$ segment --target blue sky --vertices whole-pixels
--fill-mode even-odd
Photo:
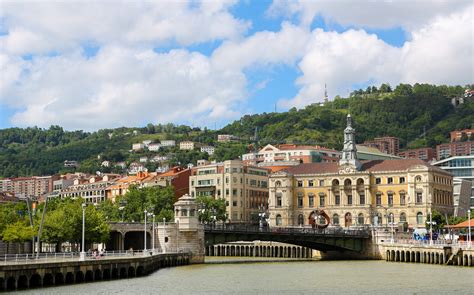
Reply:
[[[344,96],[356,88],[387,82],[393,85],[400,83],[468,84],[473,80],[473,45],[465,36],[472,35],[472,5],[468,0],[451,3],[359,1],[230,1],[219,2],[203,1],[150,3],[139,2],[116,5],[78,1],[74,3],[42,2],[25,6],[20,3],[4,2],[0,14],[0,66],[2,71],[0,89],[0,128],[60,125],[70,130],[77,129],[92,130],[122,126],[139,126],[148,123],[183,123],[195,126],[221,127],[245,114],[281,111],[322,101],[326,83],[330,99],[337,95]],[[465,62],[458,62],[461,53]]]

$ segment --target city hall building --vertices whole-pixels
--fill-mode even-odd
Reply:
[[[357,157],[357,151],[355,143],[355,130],[352,126],[352,118],[348,114],[347,121],[347,126],[344,132],[344,146],[341,160],[337,163],[310,163],[292,167],[278,172],[271,175],[269,181],[269,200],[270,226],[301,226],[310,224],[315,221],[322,222],[316,213],[317,209],[322,209],[329,217],[331,225],[338,225],[344,227],[359,225],[381,225],[405,223],[414,228],[424,227],[431,210],[436,209],[442,213],[453,214],[453,180],[451,174],[437,167],[432,166],[419,159],[398,159],[359,161]]]

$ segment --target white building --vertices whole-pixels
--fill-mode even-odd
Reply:
[[[147,172],[147,170],[144,165],[139,163],[133,162],[129,165],[128,169],[128,173],[131,174],[137,174],[139,172]]]
[[[144,163],[148,162],[148,158],[146,157],[140,157],[139,161],[141,162],[139,163]]]
[[[190,141],[182,141],[184,142],[180,142],[179,147],[180,150],[194,150],[194,142]]]
[[[292,144],[283,144],[275,146],[268,144],[256,153],[248,153],[242,155],[242,160],[247,164],[259,164],[281,162],[287,162],[312,163],[320,161],[323,162],[338,162],[341,155],[339,151],[334,150],[319,146],[300,146]]]
[[[205,152],[209,154],[209,155],[213,155],[215,151],[215,147],[211,146],[204,146],[200,148],[201,153],[202,152]]]
[[[236,136],[228,134],[219,134],[217,140],[218,138],[218,142],[228,142],[236,140],[238,140],[238,138]]]
[[[110,167],[110,161],[104,160],[106,161],[102,161],[101,166],[104,167]]]
[[[151,151],[155,151],[153,152],[159,151],[160,147],[161,149],[161,144],[157,143],[152,143],[148,145],[148,150]]]
[[[474,210],[474,155],[469,155],[467,156],[456,156],[437,161],[432,163],[432,165],[437,166],[449,172],[454,175],[453,182],[455,191],[457,190],[456,183],[460,185],[462,183],[458,180],[466,180],[471,182],[470,204],[470,208]]]
[[[175,140],[162,140],[161,142],[161,146],[164,147],[174,147],[176,144]]]
[[[134,143],[136,144],[132,144],[132,150],[135,151],[143,150],[145,146],[143,143]]]
[[[143,140],[142,143],[143,143],[145,147],[147,147],[152,143],[154,142],[151,140]]]

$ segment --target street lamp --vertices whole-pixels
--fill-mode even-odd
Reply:
[[[152,217],[152,246],[151,251],[152,249],[152,254],[154,253],[155,245],[155,214],[153,213],[147,213],[149,214],[147,215]]]
[[[261,204],[260,209],[261,211],[258,216],[259,216],[259,230],[262,231],[263,231],[264,219],[265,221],[266,214],[264,210],[264,206],[262,205]]]
[[[144,210],[144,217],[145,215],[144,224],[144,248],[143,253],[146,254],[147,250],[147,210]]]
[[[85,254],[86,256],[85,249],[85,214],[86,204],[84,203],[82,203],[82,248],[80,254],[79,261],[85,261]]]
[[[470,250],[472,242],[471,225],[471,211],[472,210],[468,209],[468,247]]]
[[[216,209],[214,208],[212,208],[212,217],[211,215],[212,222],[211,220],[212,224],[212,227],[215,228],[217,216],[216,215]]]

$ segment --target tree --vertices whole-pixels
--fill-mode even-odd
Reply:
[[[213,220],[212,216],[216,216],[216,221],[221,221],[225,222],[227,218],[226,211],[226,204],[224,199],[218,198],[220,199],[215,199],[211,197],[207,196],[198,196],[196,199],[199,209],[199,218],[202,222],[207,223],[211,223]]]
[[[46,242],[60,244],[64,242],[80,243],[82,238],[82,207],[83,199],[78,199],[74,200],[70,199],[64,199],[56,209],[48,213],[47,213],[43,227],[43,238]],[[106,242],[109,237],[110,228],[103,213],[92,205],[87,205],[85,212],[85,239],[87,243],[100,242]]]
[[[31,240],[35,233],[33,229],[30,225],[28,225],[23,221],[18,221],[14,223],[7,225],[3,233],[3,240],[6,242],[11,242],[22,243]]]
[[[158,220],[162,220],[164,218],[169,221],[174,218],[174,190],[172,186],[162,187],[158,186],[139,188],[135,186],[132,186],[122,199],[116,200],[119,204],[122,200],[126,202],[124,210],[124,219],[127,221],[139,221],[144,220],[144,210],[153,213]]]

